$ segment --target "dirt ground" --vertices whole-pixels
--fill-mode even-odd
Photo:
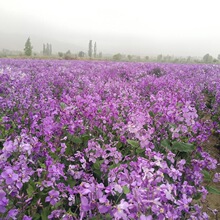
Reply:
[[[207,199],[205,203],[203,205],[204,209],[203,210],[207,212],[209,215],[211,220],[220,220],[220,195],[212,194],[210,193],[207,197]],[[217,167],[216,172],[220,173],[220,137],[219,133],[218,135],[211,135],[206,143],[204,143],[203,149],[209,153],[210,155],[216,159],[217,159],[219,165]],[[219,190],[220,190],[220,183],[213,183],[212,186]],[[214,210],[215,209],[219,211],[217,212],[215,213],[217,214],[212,214],[214,213],[210,210]]]

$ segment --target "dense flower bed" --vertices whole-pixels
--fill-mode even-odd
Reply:
[[[220,174],[212,172],[217,166],[217,162],[201,147],[203,142],[207,140],[211,133],[220,134],[220,65],[185,65],[72,61],[20,60],[1,59],[0,64],[0,201],[0,219],[101,219],[138,219],[142,220],[161,219],[209,219],[207,213],[202,212],[202,203],[208,192],[220,193],[210,185],[205,186],[204,181],[220,181]]]

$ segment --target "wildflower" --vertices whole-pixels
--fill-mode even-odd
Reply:
[[[6,193],[2,190],[0,188],[0,213],[4,213],[6,210],[6,208],[5,208],[7,205],[9,201],[6,197]]]
[[[15,173],[14,172],[11,168],[6,168],[6,169],[3,173],[2,171],[1,177],[5,179],[6,183],[7,184],[9,185],[13,183],[18,180],[18,175]]]
[[[140,220],[152,220],[153,219],[151,215],[146,216],[142,214],[141,213]]]
[[[12,209],[10,210],[9,211],[7,217],[10,219],[16,220],[18,218],[16,217],[18,213],[18,209]]]
[[[48,219],[60,219],[61,215],[65,212],[62,210],[55,210],[53,211],[52,211],[50,215],[49,214]]]
[[[51,205],[55,205],[59,200],[59,193],[60,195],[59,191],[53,190],[52,189],[49,193],[49,197],[48,195],[45,200],[46,202],[50,202]]]
[[[124,220],[128,219],[127,215],[129,212],[128,207],[129,209],[129,205],[128,202],[127,202],[123,199],[122,199],[119,205],[116,206],[116,210],[114,214],[114,217],[117,219],[124,219]]]
[[[90,205],[88,200],[85,196],[81,196],[81,210],[84,211],[89,211],[90,209]]]
[[[21,219],[24,220],[32,220],[32,217],[30,217],[26,215]]]
[[[187,198],[186,194],[183,194],[183,195],[182,199],[181,199],[176,202],[179,206],[179,209],[184,211],[188,212],[189,208],[189,205],[192,200],[192,198]]]
[[[220,182],[220,173],[215,173],[213,180],[213,182]]]

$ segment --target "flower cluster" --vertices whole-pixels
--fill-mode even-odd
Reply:
[[[220,173],[213,173],[219,162],[210,156],[203,144],[213,132],[218,136],[220,132],[220,67],[216,65],[190,65],[99,62],[77,61],[20,60],[0,59],[0,219],[54,219],[72,220],[81,219],[138,219],[142,220],[165,219],[209,219],[208,214],[203,211],[203,202],[210,191],[219,193],[218,189],[206,185],[207,181],[216,183],[220,181]]]

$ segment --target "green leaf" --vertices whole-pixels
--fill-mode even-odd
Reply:
[[[100,215],[96,215],[96,216],[90,218],[90,220],[95,220],[100,218]]]
[[[211,186],[207,186],[206,189],[207,189],[209,193],[220,195],[220,190],[216,189],[216,188]]]
[[[166,139],[161,141],[161,146],[165,147],[170,148],[170,141]]]
[[[149,114],[152,118],[153,117],[156,115],[151,111],[150,110]]]
[[[75,186],[76,182],[72,177],[69,177],[67,180],[67,182],[71,188],[72,187]]]
[[[61,201],[57,202],[54,206],[55,209],[59,209],[57,208],[63,204],[63,203],[62,199]]]
[[[119,149],[123,146],[121,142],[119,141],[116,145],[117,148]]]
[[[65,152],[67,155],[71,155],[73,150],[73,149],[72,145],[67,144],[67,147]]]
[[[112,216],[108,213],[109,214],[106,214],[104,219],[107,220],[112,220]]]
[[[197,193],[193,198],[193,199],[198,200],[202,197],[202,193]]]
[[[85,134],[81,136],[83,137],[82,138],[84,146],[85,147],[88,145],[88,141],[91,139],[90,135],[86,134]]]
[[[211,175],[210,174],[207,170],[203,170],[202,172],[204,176],[204,179],[207,181],[212,181]]]
[[[189,153],[194,151],[195,150],[195,146],[193,144],[185,143],[178,142],[174,141],[176,142],[172,142],[172,148],[170,149],[175,150],[176,150],[180,152],[184,152]]]
[[[124,194],[128,194],[130,191],[128,187],[127,186],[123,186],[123,190]]]
[[[128,138],[127,143],[131,145],[132,147],[137,148],[139,147],[139,145],[138,141],[133,140],[129,140]]]
[[[16,127],[16,125],[13,120],[12,123],[13,131]]]
[[[50,152],[50,156],[55,160],[59,160],[59,157],[57,153]]]
[[[27,189],[27,193],[29,197],[32,197],[33,196],[34,188],[31,184],[29,184]]]
[[[41,217],[42,216],[38,213],[37,213],[33,216],[33,220],[39,220]]]
[[[176,124],[170,123],[169,122],[169,126],[172,128],[176,128],[178,126]]]
[[[40,165],[41,168],[46,169],[46,165],[44,164],[39,161],[38,161]]]
[[[136,149],[137,156],[138,155],[143,154],[145,151],[145,149],[143,149],[139,147],[139,148]]]
[[[49,209],[49,207],[47,207],[43,209],[41,215],[42,220],[48,220],[48,216],[50,212]]]
[[[93,168],[96,170],[100,170],[100,167],[104,160],[98,160],[93,164]]]
[[[83,142],[84,141],[88,141],[90,139],[90,135],[86,134],[82,135]]]
[[[121,164],[120,163],[116,164],[115,163],[109,166],[109,170],[113,169],[120,166]]]
[[[66,106],[66,104],[62,102],[60,104],[61,109],[64,110]]]
[[[81,138],[76,136],[72,136],[72,139],[71,140],[76,144],[81,144],[82,143],[82,139]]]

